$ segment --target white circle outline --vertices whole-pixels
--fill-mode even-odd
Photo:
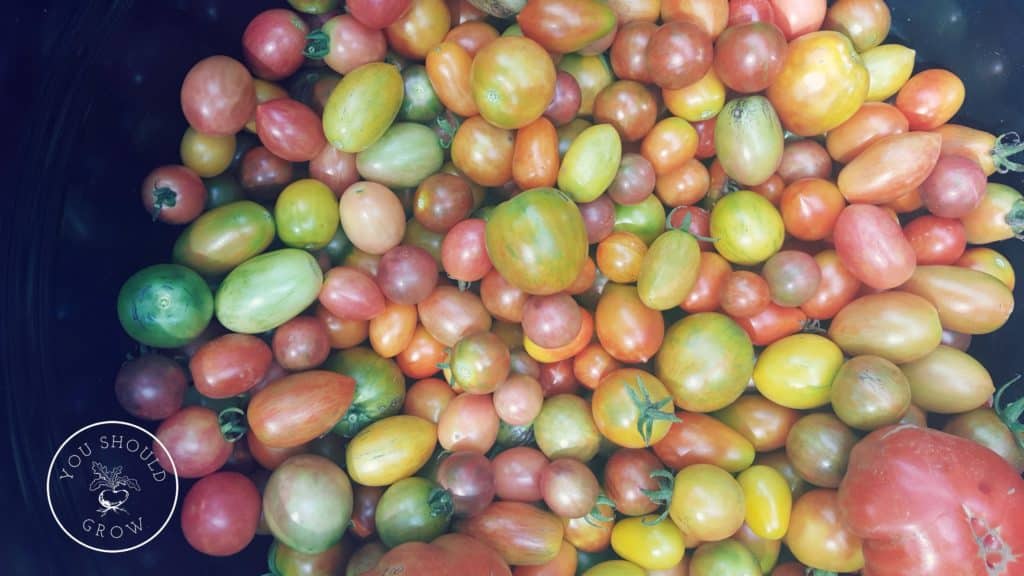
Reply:
[[[167,527],[174,515],[179,495],[180,485],[176,467],[168,449],[155,435],[138,425],[129,422],[114,420],[106,420],[88,425],[77,430],[61,443],[51,460],[46,479],[46,494],[51,514],[62,531],[72,540],[81,546],[96,552],[111,554],[125,553],[139,548],[147,544],[157,537]],[[172,473],[175,485],[175,493],[170,513],[162,525],[154,534],[144,541],[129,548],[114,550],[108,550],[94,547],[81,541],[67,530],[56,513],[51,496],[51,481],[53,469],[59,456],[67,444],[75,437],[92,428],[108,424],[123,425],[139,430],[154,440],[164,452],[172,467]]]

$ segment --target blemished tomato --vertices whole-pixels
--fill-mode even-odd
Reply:
[[[718,159],[729,178],[744,186],[756,186],[764,183],[779,169],[784,147],[783,131],[772,105],[764,96],[750,96],[731,100],[723,108],[716,124],[714,143]]]
[[[261,501],[260,493],[249,478],[236,472],[220,472],[201,479],[189,489],[182,503],[181,524],[185,538],[193,548],[205,554],[216,556],[230,556],[243,550],[254,538],[260,517]]]
[[[642,370],[627,368],[612,372],[603,378],[594,392],[591,402],[594,422],[603,436],[617,445],[629,448],[640,448],[658,444],[668,434],[670,424],[674,420],[672,398],[665,386],[654,376]]]
[[[412,415],[396,415],[374,422],[357,434],[350,442],[346,451],[346,469],[356,483],[368,486],[385,486],[412,475],[428,461],[435,448],[437,440],[436,426],[430,421]]]
[[[792,502],[792,496],[785,478],[773,468],[761,464],[746,469],[738,475],[737,480],[743,490],[746,509],[745,522],[756,535],[769,540],[778,540],[788,532]]]
[[[611,548],[621,557],[638,565],[646,570],[663,570],[676,566],[683,558],[685,549],[682,532],[673,522],[650,523],[655,517],[642,517],[624,518],[616,523],[611,533]]]
[[[751,265],[763,262],[780,249],[784,241],[785,229],[783,219],[771,202],[755,192],[745,190],[741,190],[725,196],[717,202],[711,212],[710,227],[711,237],[715,238],[715,249],[725,258],[734,264]]]
[[[817,489],[802,495],[794,504],[790,524],[791,528],[784,538],[785,543],[799,561],[810,567],[839,572],[854,572],[864,568],[865,561],[861,539],[843,524],[841,507],[835,490]]]
[[[800,136],[812,136],[824,133],[840,125],[854,115],[864,102],[868,92],[868,73],[850,40],[840,33],[829,31],[807,33],[790,43],[781,73],[767,90],[767,95],[779,116],[784,127]],[[801,5],[793,0],[784,0],[786,5]],[[773,0],[777,10],[782,2]],[[803,5],[818,4],[818,0]],[[784,24],[783,33],[788,32]]]
[[[703,542],[716,541],[727,538],[736,532],[744,522],[745,510],[744,494],[740,485],[730,473],[716,466],[708,464],[694,464],[683,469],[675,475],[669,512],[672,521],[687,535]]]
[[[323,552],[342,539],[350,518],[353,504],[351,483],[347,474],[335,464],[322,456],[310,454],[300,454],[289,459],[272,472],[263,494],[263,514],[274,537],[295,550],[309,554]]]
[[[877,356],[863,355],[852,358],[844,363],[833,380],[831,392],[831,402],[833,410],[839,419],[849,426],[863,430],[872,430],[898,422],[910,407],[911,397],[911,389],[907,377],[899,367],[887,360]]]
[[[862,296],[844,307],[834,318],[829,328],[828,335],[847,355],[874,354],[898,364],[910,362],[921,358],[932,352],[941,343],[942,327],[937,310],[927,299],[900,290]]]
[[[668,430],[663,440],[653,445],[653,451],[664,464],[675,471],[693,464],[712,464],[733,473],[743,470],[750,466],[754,459],[754,446],[736,431],[716,419],[704,414],[685,412],[677,412],[675,421]]]
[[[955,265],[984,272],[998,279],[1012,291],[1016,284],[1016,275],[1011,263],[1004,255],[990,248],[984,247],[974,247],[965,251],[961,257],[956,261]]]

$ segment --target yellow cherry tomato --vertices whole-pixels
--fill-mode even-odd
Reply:
[[[676,474],[669,511],[670,517],[683,532],[705,542],[722,540],[731,536],[742,526],[745,515],[745,505],[743,491],[736,479],[726,470],[710,464],[694,464],[684,468]]]
[[[669,111],[673,114],[690,122],[698,122],[717,116],[724,106],[726,98],[726,88],[711,67],[703,78],[694,83],[677,90],[663,89],[662,93],[665,104]]]
[[[647,570],[664,570],[677,565],[682,559],[685,552],[683,535],[677,526],[672,521],[662,521],[652,524],[657,517],[652,516],[624,518],[614,526],[611,536],[611,545],[616,554],[624,559],[634,563]]]
[[[762,195],[746,190],[741,190],[725,196],[718,201],[712,210],[710,218],[710,232],[715,241],[715,248],[719,254],[732,263],[742,265],[753,265],[765,261],[780,249],[785,237],[785,228],[781,215],[773,204]]]
[[[755,465],[740,473],[737,480],[743,490],[746,509],[745,522],[756,535],[771,540],[781,539],[788,530],[792,503],[792,496],[786,479],[776,469],[763,465]]]
[[[349,442],[346,452],[346,468],[352,480],[365,486],[386,486],[412,475],[430,460],[437,442],[436,425],[425,419],[408,415],[396,415],[376,421],[361,431]]]
[[[236,138],[234,134],[222,135],[203,134],[189,127],[184,134],[180,144],[180,154],[183,164],[204,178],[209,178],[219,175],[225,171],[231,163],[236,150]]]
[[[897,93],[909,79],[912,75],[916,53],[913,49],[897,44],[887,44],[873,48],[862,53],[861,57],[869,76],[869,88],[866,101],[884,101]]]
[[[644,569],[631,562],[623,560],[612,560],[603,562],[592,567],[582,574],[585,576],[645,576],[646,573]]]
[[[766,398],[782,406],[797,409],[810,409],[824,406],[830,402],[831,384],[844,360],[842,350],[828,338],[814,334],[797,334],[774,342],[762,352],[754,368],[753,379],[758,391]]]

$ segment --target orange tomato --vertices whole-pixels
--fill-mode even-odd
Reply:
[[[608,374],[622,367],[621,363],[616,360],[597,342],[591,342],[573,358],[573,372],[576,378],[586,387],[590,389],[596,389],[602,379]]]
[[[471,55],[461,46],[453,42],[445,41],[432,48],[426,57],[425,67],[432,86],[439,99],[446,108],[463,117],[472,117],[480,113],[473,96],[470,84],[470,71],[473,60]]]
[[[471,57],[476,55],[479,50],[491,42],[499,37],[498,31],[491,25],[483,21],[470,21],[458,25],[450,30],[443,40],[446,42],[453,42],[459,45],[468,52]]]
[[[419,325],[414,332],[412,339],[407,347],[397,355],[395,359],[403,373],[409,378],[420,379],[428,378],[439,372],[438,364],[444,362],[448,356],[444,345],[433,337],[423,326]]]
[[[669,207],[675,207],[693,205],[699,203],[707,194],[710,187],[710,175],[708,169],[697,158],[691,158],[678,167],[656,177],[655,193],[662,202]]]
[[[848,163],[872,144],[886,136],[905,133],[909,130],[909,122],[899,109],[889,104],[880,102],[867,102],[848,120],[828,133],[826,137],[826,147],[831,157],[839,163]]]
[[[316,316],[321,319],[326,327],[331,348],[336,349],[345,349],[354,347],[366,340],[369,330],[369,321],[346,320],[336,317],[322,305],[318,303],[315,312]]]
[[[862,287],[862,283],[845,268],[834,250],[824,250],[816,255],[815,259],[821,272],[821,279],[815,293],[801,305],[800,309],[811,319],[828,320],[835,316],[839,311],[856,298]]]
[[[780,210],[786,230],[793,237],[807,241],[822,240],[829,236],[842,209],[846,206],[846,202],[836,185],[827,180],[815,178],[805,178],[792,183],[783,192],[780,204]]]
[[[728,0],[661,0],[661,17],[664,22],[679,21],[686,20],[695,23],[714,39],[726,28],[728,22],[729,10]]]
[[[680,307],[688,313],[711,312],[717,310],[720,304],[722,288],[732,271],[731,264],[721,256],[714,252],[707,251],[701,253],[697,279],[693,288]]]
[[[513,178],[517,186],[522,190],[540,187],[552,187],[556,185],[560,161],[558,150],[558,137],[556,128],[546,117],[542,117],[519,129],[516,134],[513,155]]]
[[[482,116],[489,122],[500,128],[517,129],[534,121],[542,115],[554,95],[556,75],[555,67],[549,55],[540,44],[526,37],[502,37],[490,43],[479,51],[474,58],[470,75],[473,95]]]
[[[451,26],[450,13],[445,0],[412,0],[409,10],[401,17],[385,29],[388,46],[402,57],[423,61],[432,48],[443,41]]]
[[[959,110],[965,100],[965,87],[961,79],[951,72],[941,69],[929,69],[912,76],[897,94],[895,105],[906,115],[911,130],[933,130],[949,121]]]
[[[503,185],[512,178],[512,172],[514,148],[514,132],[494,126],[481,116],[475,116],[466,120],[457,130],[451,146],[452,159],[455,167],[473,181],[483,186],[494,187]]]
[[[612,282],[624,284],[633,283],[637,281],[642,263],[647,252],[647,246],[642,239],[632,233],[624,231],[619,231],[611,234],[599,243],[596,252],[596,266]]]
[[[697,149],[698,135],[692,125],[684,119],[670,116],[657,123],[644,138],[641,145],[641,153],[653,166],[657,175],[662,175],[681,167],[688,161],[694,158]]]
[[[382,313],[370,320],[369,325],[369,335],[371,346],[375,352],[382,357],[389,358],[396,356],[409,345],[412,340],[418,321],[417,311],[415,305],[406,305],[389,302]]]

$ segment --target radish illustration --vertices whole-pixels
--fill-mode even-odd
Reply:
[[[101,463],[93,461],[92,466],[92,472],[96,477],[90,484],[89,489],[91,493],[101,489],[97,499],[101,507],[98,511],[103,518],[108,512],[122,512],[127,514],[128,510],[121,506],[129,499],[130,492],[126,488],[130,488],[138,492],[141,488],[137,481],[123,474],[123,467],[119,466],[109,469]]]

